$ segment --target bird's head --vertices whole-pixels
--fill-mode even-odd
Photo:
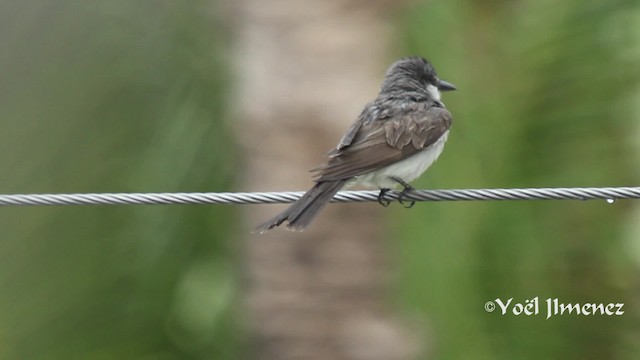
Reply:
[[[399,59],[388,68],[380,92],[387,94],[397,92],[418,92],[424,94],[433,100],[440,100],[440,91],[447,91],[456,90],[456,87],[452,84],[443,80],[439,79],[435,70],[431,63],[422,57],[414,56]]]

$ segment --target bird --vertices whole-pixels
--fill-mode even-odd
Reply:
[[[397,60],[387,69],[377,97],[366,105],[356,120],[345,133],[335,148],[328,153],[326,162],[312,170],[314,185],[303,196],[284,211],[253,229],[257,233],[262,233],[286,223],[287,230],[303,231],[330,201],[338,191],[345,187],[359,186],[379,188],[378,202],[386,207],[391,202],[384,197],[387,192],[399,186],[403,187],[398,199],[403,205],[407,194],[415,189],[408,183],[418,177],[435,162],[443,150],[453,119],[441,99],[441,92],[456,90],[454,85],[439,78],[432,64],[421,56],[409,56]],[[411,202],[407,207],[411,207],[415,202]]]

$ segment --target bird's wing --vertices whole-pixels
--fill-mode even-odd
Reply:
[[[343,150],[352,145],[355,138],[358,133],[362,127],[364,122],[360,119],[354,123],[347,131],[340,141],[336,148],[329,152],[328,156],[335,157],[339,155]]]
[[[428,147],[437,141],[451,126],[452,118],[449,112],[444,108],[436,107],[429,107],[403,113],[381,121],[377,121],[364,125],[360,125],[348,147],[334,153],[326,163],[313,170],[316,182],[344,180],[373,171],[407,158]]]

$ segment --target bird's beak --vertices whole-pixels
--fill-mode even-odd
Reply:
[[[438,79],[438,83],[437,86],[439,90],[444,91],[449,91],[456,90],[456,87],[452,84],[446,81]]]

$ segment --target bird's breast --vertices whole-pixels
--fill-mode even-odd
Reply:
[[[448,130],[433,144],[421,151],[407,158],[372,172],[358,176],[355,180],[355,184],[359,185],[382,188],[396,188],[398,184],[389,177],[398,177],[406,182],[410,182],[418,177],[435,162],[442,152],[448,136]]]

